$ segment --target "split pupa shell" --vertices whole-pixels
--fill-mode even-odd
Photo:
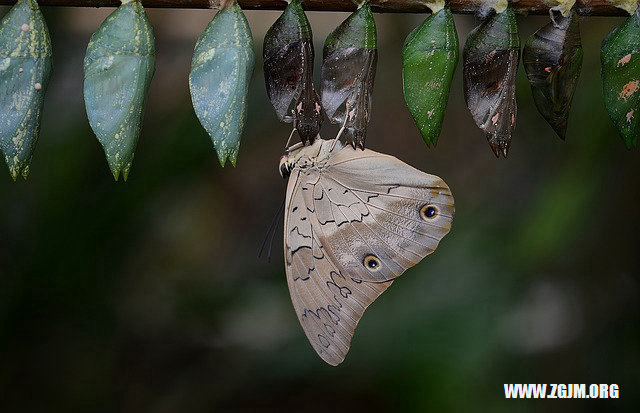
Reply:
[[[529,81],[531,85],[534,101],[539,111],[556,132],[560,138],[565,139],[568,116],[581,69],[583,54],[577,13],[573,11],[566,17],[560,16],[540,29],[527,40],[523,49],[523,63]]]
[[[364,3],[327,37],[324,47],[321,77],[322,85],[322,105],[332,123],[344,124],[346,140],[354,146],[364,147],[367,126],[370,118],[371,106],[371,99],[376,71],[377,57],[377,37],[375,23],[368,0]]]
[[[519,60],[520,47],[515,16],[510,6],[499,13],[492,12],[484,21],[469,34],[463,52],[463,84],[465,100],[475,122],[486,134],[489,143],[497,158],[501,154],[506,157],[509,149],[517,113],[515,83]]]
[[[252,35],[246,18],[237,2],[233,2],[230,6],[219,11],[214,17],[196,43],[189,80],[190,91],[195,112],[202,125],[211,137],[221,165],[225,165],[227,158],[235,167],[241,138],[247,114],[248,89],[254,66],[254,56]]]
[[[107,17],[100,27],[91,37],[84,60],[84,99],[89,122],[97,138],[102,145],[110,168],[116,181],[121,173],[127,179],[142,125],[147,93],[155,68],[155,49],[153,32],[145,12],[139,0],[134,0],[123,4]]]
[[[601,58],[604,102],[610,117],[616,126],[628,149],[637,146],[640,132],[640,6],[633,15],[628,18],[604,39],[601,49]]]
[[[429,146],[437,144],[443,121],[453,75],[459,58],[459,44],[453,16],[449,8],[446,7],[426,18],[424,22],[407,37],[403,50],[403,81],[405,101],[418,127],[425,142]]]
[[[265,36],[263,49],[265,82],[269,99],[273,105],[279,120],[293,123],[303,142],[310,143],[315,139],[319,132],[323,121],[321,104],[313,84],[313,71],[314,51],[311,28],[299,0],[292,0],[281,15],[267,32]]]
[[[46,24],[35,0],[19,0],[0,21],[0,120],[0,145],[11,176],[15,181],[19,175],[27,178],[32,157],[39,133],[41,116],[45,92],[47,87],[52,66],[52,55],[51,42]]]

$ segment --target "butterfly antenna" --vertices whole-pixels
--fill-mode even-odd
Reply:
[[[269,241],[267,262],[270,263],[271,261],[272,254],[273,250],[273,243],[275,236],[276,232],[277,222],[278,222],[282,212],[283,211],[284,203],[283,203],[281,208],[279,209],[275,219],[276,225],[274,225]]]
[[[259,250],[258,254],[258,258],[261,258],[264,249],[267,244],[267,239],[269,242],[267,261],[270,262],[271,258],[273,242],[275,236],[275,232],[278,221],[284,210],[285,205],[285,201],[283,200],[270,225],[263,241]]]

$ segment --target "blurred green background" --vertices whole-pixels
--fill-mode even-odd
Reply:
[[[128,183],[115,183],[87,121],[82,98],[82,60],[90,35],[112,9],[44,8],[54,47],[54,70],[45,103],[42,130],[28,182],[13,183],[3,165],[0,177],[0,411],[154,412],[387,410],[408,411],[638,411],[639,372],[640,166],[637,150],[627,151],[608,118],[601,95],[599,48],[603,38],[622,18],[589,18],[581,20],[585,58],[564,144],[536,111],[522,67],[518,75],[518,118],[509,159],[496,160],[482,133],[473,122],[462,97],[461,63],[456,73],[438,149],[426,148],[404,105],[401,78],[401,49],[405,37],[425,16],[378,15],[379,59],[368,147],[392,154],[421,169],[445,178],[457,199],[454,226],[437,251],[397,281],[364,315],[345,363],[336,368],[325,365],[308,344],[293,311],[285,279],[279,226],[271,263],[255,256],[286,187],[276,168],[291,125],[279,124],[267,99],[259,57],[250,91],[250,113],[236,168],[220,168],[209,139],[195,117],[188,92],[188,74],[194,43],[214,13],[202,10],[148,10],[156,32],[157,68],[150,92],[145,123]],[[619,383],[621,400],[504,400],[503,383]],[[314,31],[319,69],[322,41],[346,14],[309,12]],[[261,56],[263,35],[279,12],[247,12],[255,39],[256,57]],[[547,22],[547,16],[519,17],[521,41]],[[461,46],[477,17],[455,15]],[[325,122],[324,137],[336,131]]]

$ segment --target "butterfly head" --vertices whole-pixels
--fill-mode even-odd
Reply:
[[[279,164],[279,170],[280,174],[284,179],[288,179],[294,166],[295,162],[288,152],[286,152],[281,156]]]
[[[282,177],[287,179],[295,168],[302,170],[315,167],[324,167],[329,159],[335,154],[339,152],[345,146],[339,140],[323,140],[318,136],[312,144],[306,145],[300,142],[287,149],[280,159],[279,167],[279,171]]]
[[[280,159],[279,166],[279,171],[281,176],[286,179],[289,177],[293,169],[297,167],[303,169],[315,165],[319,154],[323,146],[327,146],[329,142],[317,137],[313,143],[309,145],[305,145],[302,141],[296,144],[287,149]]]

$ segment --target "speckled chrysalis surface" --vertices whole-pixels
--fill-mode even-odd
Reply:
[[[511,7],[507,7],[503,12],[493,12],[477,27],[468,36],[463,53],[463,84],[465,100],[475,122],[486,134],[488,142],[496,156],[507,156],[515,124],[517,112],[515,89],[515,83],[519,60],[520,48],[516,19]]]
[[[189,80],[190,92],[196,114],[202,125],[211,137],[221,165],[225,165],[227,158],[235,167],[241,138],[247,114],[248,89],[254,66],[254,56],[252,35],[247,20],[238,3],[234,1],[216,14],[196,43]]]
[[[459,47],[458,38],[452,14],[448,6],[438,10],[432,9],[434,13],[426,18],[424,22],[407,37],[403,50],[403,81],[405,101],[418,127],[425,142],[429,146],[437,144],[443,121],[453,75],[459,58]]]
[[[628,149],[637,146],[640,132],[640,9],[639,6],[634,13],[604,39],[601,49],[601,60],[604,102],[610,117],[616,126]]]
[[[310,143],[315,139],[319,132],[323,119],[320,101],[313,84],[313,71],[314,51],[311,27],[303,10],[299,0],[292,0],[281,15],[272,26],[265,35],[263,51],[265,80],[268,97],[273,105],[279,120],[292,123],[303,142]]]
[[[52,53],[50,38],[46,24],[35,0],[19,0],[0,21],[0,145],[11,176],[15,181],[20,174],[27,179],[30,164],[39,133],[41,115],[45,91],[50,77]]]
[[[140,0],[124,0],[122,5],[109,15],[92,37],[88,45],[84,61],[84,99],[89,122],[97,138],[102,145],[110,168],[116,181],[121,174],[127,180],[142,124],[147,93],[155,68],[155,49],[153,31]]]
[[[322,85],[321,91],[323,107],[332,123],[343,124],[346,140],[354,147],[358,146],[364,149],[366,130],[370,118],[371,106],[371,96],[376,72],[377,56],[377,38],[375,21],[368,1],[366,1],[327,37],[324,45],[321,77]]]
[[[534,101],[539,111],[556,132],[560,138],[565,139],[568,116],[582,65],[583,53],[578,22],[579,18],[575,11],[570,11],[566,17],[560,15],[529,37],[523,49],[523,63],[529,81],[531,85]]]

